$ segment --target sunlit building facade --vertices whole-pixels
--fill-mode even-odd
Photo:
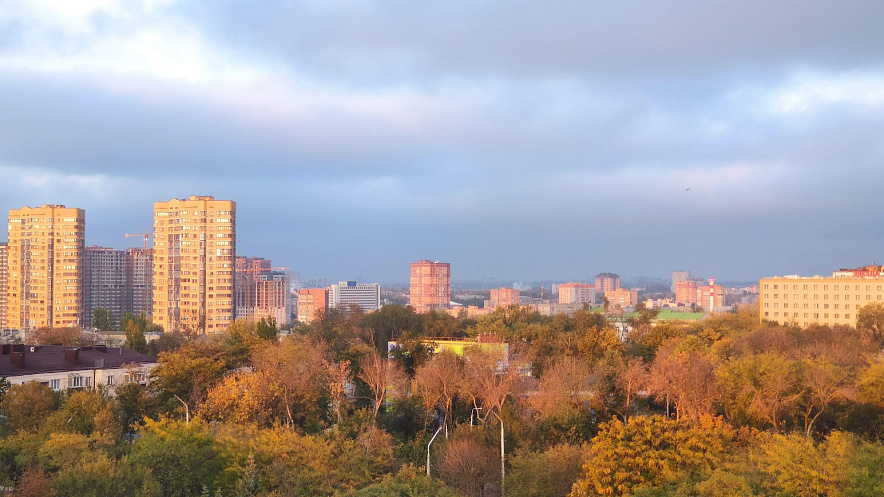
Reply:
[[[233,322],[235,314],[234,295],[234,262],[236,253],[236,206],[234,201],[216,200],[211,196],[191,196],[187,199],[173,199],[167,202],[155,202],[154,207],[153,307],[152,321],[167,331],[179,330],[200,333],[215,333],[224,331]]]
[[[421,260],[410,265],[410,288],[409,299],[410,305],[415,313],[422,313],[435,310],[442,311],[450,308],[451,298],[450,263],[426,260]]]
[[[82,327],[85,229],[85,213],[82,209],[68,208],[62,205],[45,205],[36,208],[26,207],[10,210],[8,222],[6,313],[6,329],[27,329],[45,327]]]

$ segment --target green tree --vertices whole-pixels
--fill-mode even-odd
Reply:
[[[129,321],[126,330],[126,339],[124,347],[130,350],[143,354],[147,354],[149,351],[148,345],[142,328],[134,321]]]
[[[460,494],[440,480],[427,476],[413,465],[405,465],[394,475],[387,475],[380,481],[358,490],[345,494],[349,497],[456,497]]]
[[[92,324],[93,328],[105,331],[114,329],[114,319],[113,312],[107,308],[93,308]]]
[[[884,304],[877,302],[873,302],[863,306],[858,312],[856,326],[857,330],[863,330],[871,334],[875,339],[880,341],[884,336]]]
[[[557,496],[565,497],[570,493],[572,486],[581,475],[585,457],[588,450],[588,446],[565,444],[560,444],[541,452],[522,451],[510,458],[505,484],[505,495],[510,497]]]
[[[266,319],[262,317],[257,323],[256,328],[256,332],[259,337],[265,340],[276,340],[278,336],[279,331],[277,327],[276,321],[272,316]]]
[[[46,385],[36,382],[29,382],[19,385],[12,385],[0,404],[7,429],[12,433],[22,430],[35,430],[40,424],[58,405],[58,398],[55,392]]]

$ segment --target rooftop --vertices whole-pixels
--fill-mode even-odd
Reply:
[[[156,363],[156,357],[137,353],[127,349],[102,346],[71,347],[58,345],[37,345],[3,344],[0,348],[0,376],[9,377],[42,373],[71,371],[70,372],[95,369],[118,368],[125,364],[131,364]]]

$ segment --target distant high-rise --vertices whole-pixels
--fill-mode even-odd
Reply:
[[[600,292],[606,292],[620,289],[620,279],[619,275],[612,273],[601,273],[595,276],[595,289]]]
[[[202,333],[222,332],[233,322],[235,314],[234,296],[235,224],[236,212],[235,201],[215,200],[213,196],[191,196],[187,198],[154,203],[153,308],[153,322],[167,331],[181,330]]]
[[[153,249],[135,248],[128,248],[126,252],[127,261],[126,268],[126,310],[136,315],[143,313],[149,318],[153,315],[153,280],[152,276],[153,268]]]
[[[503,288],[497,289],[490,289],[489,308],[506,307],[513,305],[519,305],[520,301],[520,291],[515,289],[507,288]]]
[[[298,290],[297,311],[297,318],[300,323],[308,324],[323,315],[328,307],[329,294],[329,290],[325,288],[310,288]]]
[[[584,283],[571,282],[558,285],[558,304],[576,304],[578,305],[595,303],[597,293],[596,285]]]
[[[682,282],[686,282],[692,279],[692,275],[690,271],[681,270],[677,270],[672,272],[672,280],[671,291],[676,293],[676,284]]]
[[[0,243],[0,330],[6,328],[6,302],[7,298],[6,294],[7,286],[8,262],[8,243]]]
[[[84,274],[83,261],[85,238],[85,213],[82,209],[68,208],[62,205],[44,205],[37,208],[26,207],[10,210],[8,226],[8,256],[7,305],[6,328],[23,329],[45,327],[74,327],[82,325],[83,302],[82,290]]]
[[[278,326],[288,325],[291,320],[290,276],[285,273],[273,270],[271,261],[263,258],[236,256],[236,281],[235,290],[236,318],[250,320],[272,317]]]
[[[376,283],[368,283],[358,284],[354,281],[343,281],[336,284],[330,285],[328,293],[328,304],[329,308],[337,308],[346,310],[350,305],[355,305],[364,311],[378,310],[380,307],[380,285]]]
[[[436,310],[445,310],[450,308],[451,295],[450,274],[450,263],[444,263],[437,261],[421,260],[410,265],[410,305],[415,313],[421,313]]]
[[[83,326],[92,327],[93,310],[97,308],[107,309],[111,312],[115,321],[119,321],[123,312],[128,311],[126,280],[127,252],[107,247],[91,246],[84,249],[84,297]]]

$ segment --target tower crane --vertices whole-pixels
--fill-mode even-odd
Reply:
[[[140,234],[128,234],[130,233],[125,234],[125,238],[136,237],[142,237],[143,239],[143,245],[144,249],[145,249],[149,248],[147,247],[148,239],[154,234],[147,232]]]

